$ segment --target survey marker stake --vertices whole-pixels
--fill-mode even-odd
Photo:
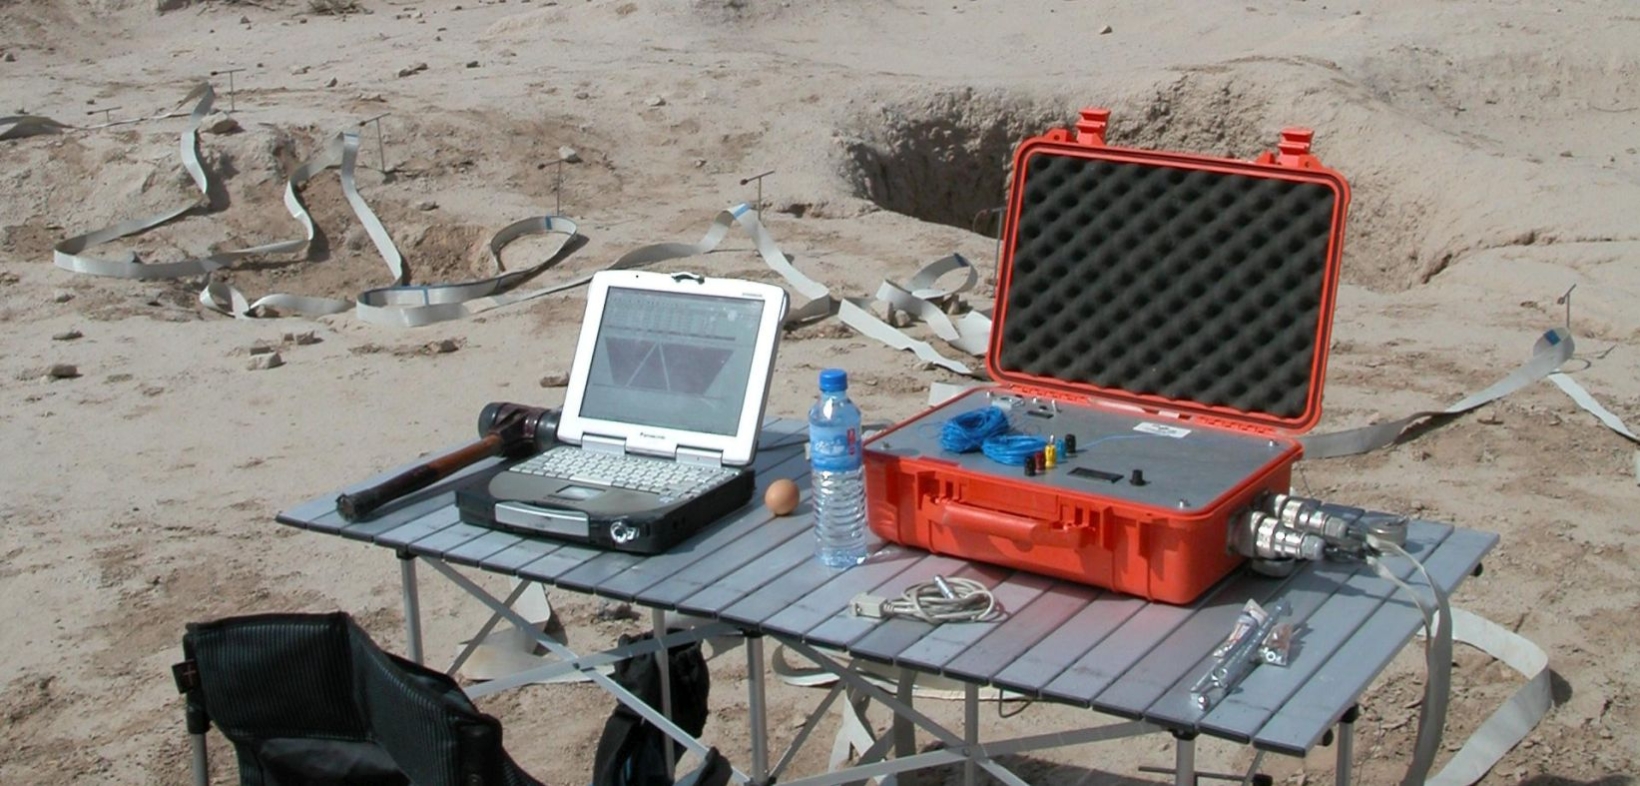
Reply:
[[[562,216],[561,207],[561,198],[563,179],[563,168],[565,161],[565,156],[560,154],[556,163],[556,179],[554,191],[555,201],[554,216]]]
[[[223,70],[214,70],[210,72],[211,76],[226,74],[229,81],[229,94],[230,104],[229,115],[236,111],[234,74],[247,70],[244,68],[232,68]]]
[[[757,187],[757,199],[754,205],[755,212],[761,214],[763,207],[763,190],[762,192],[763,179],[775,173],[775,170],[770,170],[763,173],[741,179],[739,182],[742,186],[755,182]]]
[[[105,125],[112,125],[111,112],[121,109],[122,107],[115,106],[97,109],[87,111],[86,115],[93,115],[99,112],[103,113],[105,118]]]
[[[1571,311],[1572,307],[1571,300],[1572,293],[1576,286],[1575,282],[1563,295],[1556,299],[1556,304],[1564,304],[1565,308],[1565,325],[1566,329],[1570,334],[1571,328]]]
[[[389,172],[385,155],[385,149],[381,127],[380,120],[390,115],[390,112],[385,112],[362,121],[358,124],[361,128],[367,124],[374,124],[374,128],[378,143],[379,170],[385,175]]]

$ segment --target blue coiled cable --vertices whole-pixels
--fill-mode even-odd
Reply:
[[[1027,458],[1041,452],[1048,443],[1047,438],[1030,435],[1008,435],[1004,434],[991,437],[985,440],[982,447],[984,455],[993,460],[1006,465],[1023,466]]]
[[[996,407],[988,406],[953,416],[943,425],[940,437],[941,447],[945,450],[958,453],[967,453],[982,449],[988,439],[1004,434],[1011,429],[1007,413]]]

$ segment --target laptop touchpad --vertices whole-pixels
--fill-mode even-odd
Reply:
[[[554,498],[571,501],[583,501],[592,499],[605,493],[605,489],[572,484],[561,487],[550,495]]]

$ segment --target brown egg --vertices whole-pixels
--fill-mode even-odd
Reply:
[[[781,479],[773,482],[766,491],[764,501],[767,508],[777,516],[784,516],[791,513],[798,507],[800,500],[800,492],[794,481],[787,479]]]

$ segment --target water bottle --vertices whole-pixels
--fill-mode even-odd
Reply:
[[[829,568],[846,568],[861,564],[866,557],[865,495],[860,436],[861,412],[847,396],[847,374],[842,369],[825,369],[819,375],[820,398],[811,408],[809,415],[809,444],[811,465],[812,495],[819,560]]]

